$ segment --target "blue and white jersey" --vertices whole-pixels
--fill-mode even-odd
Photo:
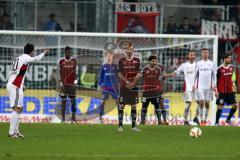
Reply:
[[[98,85],[102,87],[104,91],[105,90],[109,90],[116,89],[118,88],[118,66],[115,64],[108,64],[106,63],[102,65],[100,69],[100,73],[99,78]]]

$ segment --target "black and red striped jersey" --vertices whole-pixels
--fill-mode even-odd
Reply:
[[[60,72],[60,79],[64,86],[65,85],[73,85],[75,80],[77,79],[76,74],[77,66],[77,62],[76,58],[73,57],[69,58],[71,59],[61,58],[58,63]]]
[[[230,65],[226,66],[222,65],[218,67],[217,74],[217,89],[219,93],[231,93],[235,92],[233,90],[233,82],[232,77],[234,70],[234,69],[233,65]]]
[[[128,81],[133,82],[137,74],[140,73],[140,59],[135,57],[133,57],[130,59],[129,59],[126,57],[119,59],[119,71]],[[120,87],[125,87],[126,85],[126,83],[124,81],[120,80]]]

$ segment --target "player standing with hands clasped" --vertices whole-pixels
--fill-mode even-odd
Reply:
[[[123,131],[123,117],[124,109],[125,105],[130,105],[131,107],[132,128],[132,131],[142,131],[136,127],[136,105],[138,102],[138,92],[136,88],[138,88],[136,86],[139,80],[140,76],[140,59],[133,56],[134,47],[131,41],[126,46],[126,56],[120,59],[119,62],[119,69],[118,76],[120,80],[120,93],[119,100],[120,106],[119,104],[118,110],[119,126],[118,131],[121,132]]]

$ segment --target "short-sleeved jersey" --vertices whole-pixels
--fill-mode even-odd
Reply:
[[[71,57],[69,60],[65,58],[61,58],[58,63],[59,67],[59,69],[60,79],[64,86],[65,85],[73,85],[75,80],[76,80],[77,61],[75,58]]]
[[[191,63],[188,61],[189,62],[182,63],[175,72],[178,76],[179,75],[182,73],[184,74],[184,91],[187,92],[191,92],[194,85],[194,78],[195,74],[196,62]]]
[[[28,64],[32,62],[40,61],[44,56],[44,53],[41,54],[37,56],[33,57],[32,57],[27,54],[23,54],[18,57],[13,61],[10,71],[10,76],[8,82],[8,83],[12,84],[18,88],[22,88],[24,84],[25,74],[28,68]]]
[[[163,89],[163,87],[160,80],[160,75],[164,74],[163,73],[163,68],[161,68],[157,66],[153,68],[152,68],[148,65],[143,69],[142,73],[143,81],[143,92],[148,92],[148,94],[152,96],[157,95],[159,95],[159,93],[162,93]]]
[[[118,66],[115,64],[109,64],[105,63],[107,64],[103,64],[100,68],[99,78],[98,85],[102,87],[105,90],[112,89],[116,89],[118,86],[118,74],[117,76],[118,70]]]
[[[222,65],[218,67],[217,74],[217,89],[219,93],[231,93],[235,92],[233,90],[233,82],[232,77],[234,69],[233,65],[226,66]]]
[[[197,62],[196,66],[195,75],[195,87],[198,89],[213,89],[213,87],[216,87],[216,71],[217,69],[213,61],[207,60],[202,60],[198,62]]]
[[[135,57],[133,57],[130,59],[129,59],[126,57],[119,59],[119,71],[128,81],[133,82],[136,76],[140,71],[140,59]],[[121,80],[120,81],[120,87],[124,87],[126,86],[126,82],[125,82]]]

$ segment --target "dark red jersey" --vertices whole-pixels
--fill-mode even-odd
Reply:
[[[133,82],[138,72],[139,73],[140,71],[140,59],[135,57],[134,57],[130,59],[129,59],[126,57],[119,59],[119,71],[128,81]],[[120,86],[125,88],[126,84],[125,82],[120,80]]]
[[[144,92],[148,92],[150,94],[151,91],[153,95],[154,94],[160,94],[158,93],[162,92],[163,88],[162,84],[160,80],[160,74],[161,76],[163,72],[163,68],[161,67],[155,66],[157,67],[151,68],[149,65],[147,66],[143,69],[142,77],[143,75],[143,90]]]
[[[231,65],[227,66],[227,67],[222,65],[220,66],[219,67],[217,71],[217,89],[219,93],[231,93],[235,92],[233,90],[233,82],[232,77],[234,69],[235,68]]]
[[[77,60],[73,57],[68,60],[64,58],[61,58],[59,61],[60,78],[64,86],[65,85],[72,85],[74,84],[74,80],[76,80],[76,74],[77,64]]]

